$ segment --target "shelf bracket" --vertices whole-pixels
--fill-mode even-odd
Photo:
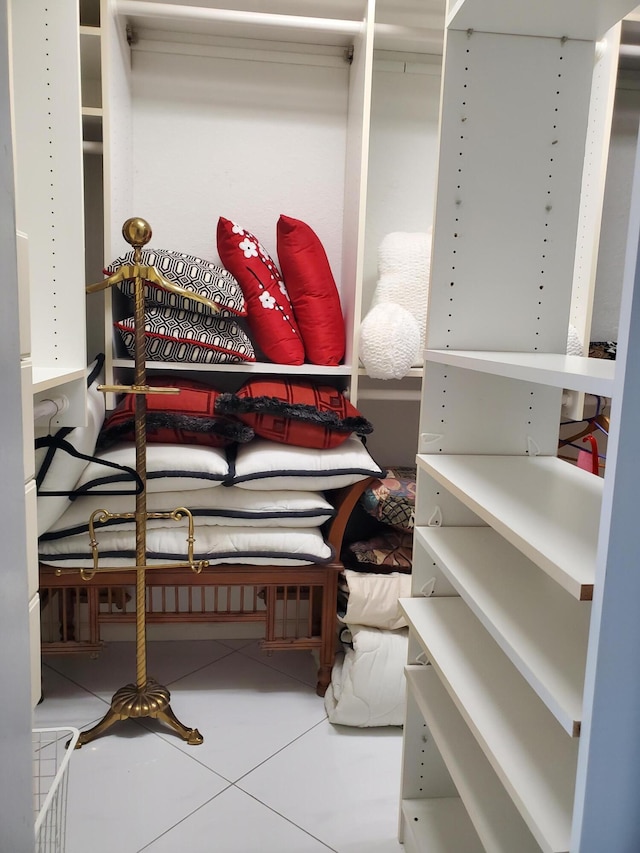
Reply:
[[[429,597],[433,595],[435,591],[436,580],[435,576],[429,580],[421,587],[419,591],[421,595],[425,597]]]
[[[540,455],[541,451],[539,445],[529,436],[527,436],[527,454],[530,456],[536,456]]]
[[[436,506],[432,514],[427,523],[429,527],[438,527],[442,526],[442,513],[440,507]]]

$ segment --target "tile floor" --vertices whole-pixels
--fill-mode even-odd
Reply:
[[[194,853],[397,853],[403,849],[396,839],[400,782],[401,730],[397,728],[362,729],[331,726],[326,717],[323,701],[314,691],[316,668],[311,652],[262,653],[254,640],[149,642],[147,672],[171,690],[171,708],[185,725],[199,728],[205,739],[201,746],[189,746],[165,726],[152,719],[119,721],[105,735],[73,753],[69,768],[66,853],[173,853],[184,850]],[[45,657],[43,681],[44,701],[35,709],[35,727],[72,725],[84,730],[104,716],[114,691],[135,679],[135,651],[132,643],[110,643],[96,660],[83,657]]]

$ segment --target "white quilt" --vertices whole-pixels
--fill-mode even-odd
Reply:
[[[408,629],[391,631],[361,626],[350,625],[353,648],[347,648],[342,656],[338,657],[332,671],[332,679],[325,695],[325,706],[330,723],[361,727],[403,725],[406,704],[404,668],[407,660]]]

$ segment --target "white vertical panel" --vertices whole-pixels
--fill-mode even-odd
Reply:
[[[33,410],[32,375],[32,367],[30,359],[22,359],[21,364],[22,409],[22,439],[24,474],[25,483],[33,478],[35,473],[34,433]]]
[[[31,480],[25,487],[26,530],[27,538],[27,560],[28,594],[30,600],[39,590],[38,536],[37,515],[37,491],[35,480]]]
[[[28,357],[31,352],[31,335],[30,302],[29,252],[28,236],[22,232],[17,232],[17,263],[19,298],[19,313],[20,347],[21,357]]]
[[[370,124],[371,114],[371,80],[373,61],[375,10],[375,0],[367,0],[361,32],[354,41],[353,60],[350,72],[344,200],[343,248],[342,269],[342,304],[346,330],[347,348],[345,360],[353,365],[351,380],[351,395],[353,402],[357,402],[359,331],[361,316],[362,282],[364,271],[364,248]]]
[[[55,4],[44,0],[21,0],[12,6],[14,109],[17,177],[16,184],[16,210],[18,230],[28,234],[30,245],[32,355],[35,367],[78,368],[86,365],[84,334],[84,251],[81,112],[79,78],[78,0],[59,0]]]
[[[640,788],[640,739],[637,734],[640,715],[640,680],[636,676],[636,652],[640,645],[640,623],[636,605],[640,597],[640,538],[638,534],[637,491],[639,473],[637,435],[640,416],[640,146],[636,156],[621,308],[616,371],[616,387],[613,397],[593,603],[592,624],[585,679],[585,713],[582,724],[572,848],[583,853],[599,853],[604,850],[640,850],[640,824],[637,818],[637,792]]]
[[[131,210],[133,173],[131,81],[131,55],[126,36],[126,26],[124,20],[118,17],[116,10],[116,0],[101,0],[102,77],[104,182],[105,188],[105,259],[112,260],[122,253],[123,244],[121,231],[124,221],[134,215],[141,215]],[[107,340],[111,340],[110,314],[107,319],[109,326]]]
[[[594,67],[581,195],[580,215],[577,238],[570,321],[577,330],[586,352],[589,344],[601,222],[617,74],[621,24],[617,24],[597,46]]]
[[[3,850],[33,853],[35,842],[33,828],[33,774],[31,744],[31,706],[29,686],[29,637],[26,562],[24,494],[24,469],[21,448],[21,390],[16,226],[14,202],[14,172],[9,72],[10,50],[9,4],[3,2],[0,6],[0,169],[0,256],[2,260],[2,305],[0,309],[0,388],[2,403],[0,410],[0,524],[2,593],[0,597],[0,624],[2,628],[0,647],[0,671],[2,679],[0,754],[0,846]],[[22,46],[28,56],[28,42]]]
[[[436,214],[438,234],[432,263],[427,345],[434,348],[489,349],[565,352],[579,199],[593,57],[592,43],[454,31],[447,34],[443,96],[442,131]]]
[[[440,797],[457,796],[457,792],[436,745],[413,696],[409,690],[407,697],[406,720],[404,729],[402,797],[410,799],[423,799],[429,797]],[[415,662],[409,659],[409,663]]]
[[[29,623],[30,645],[30,673],[31,695],[32,707],[35,707],[41,699],[42,693],[41,660],[40,627],[40,601],[37,591],[29,603]]]
[[[558,440],[558,414],[561,401],[562,389],[486,374],[473,374],[473,381],[469,382],[469,372],[461,368],[427,362],[425,366],[424,381],[428,391],[421,413],[419,452],[430,453],[471,453],[513,455],[524,455],[531,452],[544,455],[556,455]]]

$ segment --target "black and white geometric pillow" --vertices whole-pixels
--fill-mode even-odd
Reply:
[[[154,266],[165,278],[185,289],[205,297],[214,302],[220,309],[218,316],[246,316],[247,311],[243,292],[237,281],[226,269],[211,262],[191,255],[169,250],[147,248],[141,250],[141,265]],[[201,303],[175,294],[149,282],[145,282],[145,298],[151,303],[171,308],[183,309],[202,314],[213,314],[212,310]],[[133,250],[113,261],[104,271],[106,275],[111,275],[124,265],[133,264]],[[126,295],[134,299],[135,293],[135,283],[132,278],[119,283],[118,287]]]
[[[251,362],[256,360],[252,343],[236,320],[212,315],[196,314],[189,311],[149,305],[145,313],[145,339],[147,360],[156,361],[209,364]],[[129,317],[114,324],[119,330],[130,356],[134,358],[134,317]]]

